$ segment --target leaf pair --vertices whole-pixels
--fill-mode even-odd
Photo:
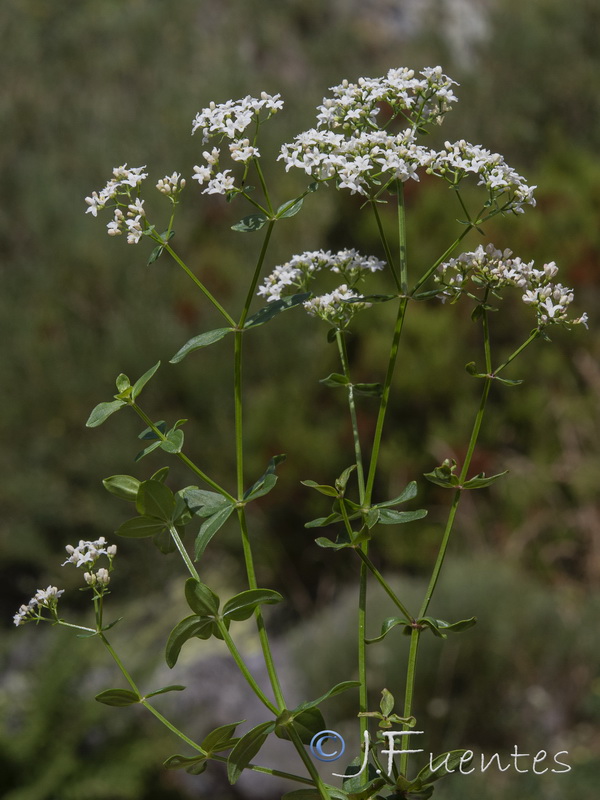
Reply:
[[[428,628],[437,638],[447,638],[447,632],[461,632],[474,626],[477,621],[476,617],[458,621],[454,623],[450,623],[444,620],[435,619],[431,617],[423,617],[416,620],[414,624],[422,629]],[[370,639],[365,639],[366,644],[370,644],[382,641],[393,628],[399,625],[403,625],[403,632],[406,636],[411,634],[413,626],[407,624],[406,619],[402,617],[387,617],[382,624],[380,636]]]
[[[444,488],[459,489],[474,489],[487,487],[493,483],[499,478],[505,475],[509,471],[504,471],[494,475],[486,477],[483,472],[466,481],[461,484],[460,479],[455,473],[457,465],[455,459],[445,459],[443,463],[431,472],[423,474],[430,482],[435,484]]]
[[[159,362],[142,375],[132,386],[127,375],[121,374],[116,378],[116,385],[118,392],[114,397],[114,401],[104,402],[97,405],[92,411],[86,423],[86,427],[96,427],[100,425],[114,413],[124,406],[133,404],[144,387],[157,371],[161,362]]]

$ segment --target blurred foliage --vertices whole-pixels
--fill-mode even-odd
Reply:
[[[583,630],[580,613],[593,624],[586,598],[600,576],[599,450],[600,340],[597,335],[600,196],[600,55],[595,41],[600,11],[595,0],[472,0],[468,3],[382,0],[292,0],[215,3],[187,0],[167,5],[156,0],[3,0],[0,57],[3,72],[0,229],[2,386],[0,610],[7,626],[18,605],[48,582],[75,588],[75,576],[56,577],[65,543],[110,534],[129,512],[100,487],[104,476],[132,472],[145,478],[165,462],[153,457],[135,466],[137,421],[123,413],[98,432],[82,427],[92,406],[113,394],[113,379],[121,370],[136,378],[160,357],[164,365],[143,398],[153,418],[191,416],[186,435],[191,454],[227,484],[233,471],[232,406],[225,340],[173,367],[165,363],[186,339],[216,325],[212,313],[190,295],[186,277],[164,258],[146,269],[147,250],[107,238],[102,224],[85,215],[84,196],[103,185],[115,164],[148,164],[154,178],[176,169],[189,174],[201,144],[189,135],[191,118],[207,102],[266,91],[283,93],[287,109],[264,130],[272,147],[309,125],[327,86],[361,74],[377,75],[394,66],[439,63],[461,83],[459,104],[436,138],[464,137],[504,153],[538,188],[538,207],[518,219],[494,220],[485,237],[527,259],[556,260],[592,321],[592,331],[557,335],[553,345],[538,343],[513,370],[524,386],[494,392],[474,469],[511,472],[489,490],[465,498],[454,548],[485,560],[468,562],[469,583],[484,583],[466,613],[480,613],[482,631],[439,649],[440,664],[472,654],[440,691],[460,699],[462,722],[439,737],[471,736],[482,747],[485,730],[521,742],[523,718],[504,715],[493,681],[512,671],[508,653],[523,653],[512,690],[535,684],[539,664],[554,664],[546,692],[561,699],[561,731],[576,746],[597,717],[598,647],[591,641],[567,651],[568,632]],[[334,349],[324,348],[325,328],[292,312],[252,336],[247,369],[247,478],[259,475],[273,453],[288,452],[277,489],[252,510],[261,583],[284,589],[291,602],[273,620],[280,631],[336,599],[357,571],[342,558],[324,557],[302,524],[324,509],[298,482],[308,477],[327,482],[351,460],[351,443],[341,396],[317,383],[337,366]],[[5,727],[0,737],[0,786],[10,800],[48,800],[83,797],[168,799],[180,795],[155,768],[168,749],[152,721],[113,722],[112,712],[83,705],[75,680],[90,668],[86,646],[56,631],[15,632],[3,646],[7,667],[2,681]],[[441,316],[433,303],[417,306],[409,319],[377,491],[387,496],[449,455],[461,458],[480,387],[462,369],[478,356],[478,339],[465,307]],[[192,187],[177,221],[176,245],[214,291],[236,304],[239,272],[252,262],[258,241],[232,235],[227,228],[245,212],[205,198],[191,200]],[[269,265],[305,248],[353,246],[380,255],[376,231],[357,199],[322,189],[276,235]],[[410,259],[426,267],[454,236],[459,208],[435,181],[408,186]],[[420,576],[430,569],[448,499],[434,487],[422,486],[420,500],[434,505],[425,525],[402,539],[387,536],[373,553],[380,566]],[[488,558],[524,569],[504,587],[505,597],[529,591],[544,598],[524,620],[526,652],[492,613],[484,618]],[[180,574],[179,565],[133,542],[119,542],[119,595],[123,602],[148,594]],[[361,337],[367,314],[349,345],[352,365],[361,380],[379,380],[389,337],[388,328]],[[505,352],[531,324],[518,302],[493,329],[495,347]],[[239,566],[237,536],[226,526],[220,548],[206,554],[207,572],[225,565],[234,586]],[[573,618],[539,646],[557,597],[568,597]],[[298,192],[298,177],[270,168],[284,201]],[[314,668],[333,673],[325,644],[310,648]],[[424,650],[422,684],[438,681],[435,655]],[[358,410],[364,431],[374,427],[374,404],[366,397]],[[460,602],[462,582],[457,575],[443,602]],[[32,770],[32,759],[50,739],[55,750]],[[173,463],[172,486],[190,482]],[[80,759],[86,760],[86,783],[75,781]],[[542,715],[532,712],[526,723],[533,731]],[[96,784],[110,763],[110,781]],[[83,607],[72,590],[73,613]]]

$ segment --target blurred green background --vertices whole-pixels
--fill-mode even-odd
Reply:
[[[64,630],[11,627],[12,613],[40,587],[51,583],[70,589],[63,608],[86,619],[75,576],[60,570],[65,544],[110,535],[130,511],[102,490],[101,479],[116,472],[148,477],[167,460],[151,457],[135,466],[137,422],[123,413],[99,431],[83,427],[91,407],[111,396],[116,373],[136,377],[161,358],[164,365],[143,399],[153,418],[189,416],[189,452],[219,480],[231,483],[233,450],[230,372],[223,343],[172,367],[165,364],[184,341],[217,325],[213,315],[167,258],[146,268],[148,244],[130,247],[106,236],[104,224],[85,214],[84,196],[104,185],[113,166],[147,164],[154,179],[178,169],[189,176],[202,146],[190,133],[191,119],[208,101],[281,91],[287,107],[264,131],[272,147],[313,124],[314,108],[332,84],[404,65],[417,68],[438,63],[460,83],[460,102],[439,133],[442,138],[467,138],[501,153],[538,188],[538,208],[488,227],[485,237],[527,259],[555,260],[591,321],[590,332],[559,333],[528,351],[511,376],[527,378],[522,387],[494,391],[474,468],[492,473],[510,469],[508,478],[463,500],[450,562],[431,610],[450,619],[477,614],[478,627],[442,645],[428,641],[420,659],[416,706],[431,749],[470,747],[477,752],[569,752],[570,774],[537,776],[493,772],[443,781],[435,794],[441,798],[595,798],[600,777],[600,590],[598,293],[600,246],[600,7],[595,0],[331,0],[224,1],[92,0],[4,0],[0,13],[2,147],[0,151],[0,333],[2,340],[1,552],[0,794],[7,800],[154,800],[277,798],[274,785],[244,781],[229,789],[217,764],[199,778],[162,770],[161,760],[182,748],[139,709],[110,709],[93,702],[93,694],[120,681],[95,641],[79,641]],[[353,633],[357,564],[346,555],[318,550],[302,523],[326,509],[298,483],[305,477],[328,482],[352,460],[343,397],[317,383],[337,366],[323,327],[291,313],[256,332],[248,348],[248,476],[259,475],[273,453],[288,453],[277,488],[252,512],[261,585],[283,590],[289,602],[269,616],[291,695],[315,697],[334,682],[354,677]],[[462,457],[479,390],[462,366],[478,356],[478,341],[464,308],[444,314],[435,304],[420,306],[410,318],[377,490],[384,497],[450,456]],[[121,541],[111,608],[127,619],[113,634],[133,672],[150,685],[166,677],[160,649],[170,628],[183,616],[180,563],[153,552],[150,543]],[[258,241],[228,231],[243,212],[189,189],[177,222],[177,247],[215,292],[236,308],[240,279],[253,263]],[[189,683],[186,701],[160,699],[160,707],[196,737],[220,723],[255,714],[219,648],[200,641],[165,681]],[[375,231],[353,198],[321,190],[275,237],[269,267],[304,249],[352,247],[381,256]],[[432,509],[426,522],[406,534],[382,535],[372,557],[409,597],[419,597],[434,559],[448,498],[420,481],[420,500]],[[408,186],[410,257],[423,266],[431,262],[454,236],[456,210],[435,180]],[[202,571],[218,589],[235,590],[243,577],[234,526],[208,551]],[[371,657],[374,704],[383,685],[401,695],[406,656],[403,638],[390,636]],[[363,380],[379,380],[389,332],[383,328],[367,341],[358,336],[350,349],[353,367]],[[526,337],[531,320],[518,302],[494,326],[499,351]],[[351,731],[354,698],[331,704],[329,725]],[[269,167],[283,202],[301,189],[300,178]],[[368,398],[359,410],[365,431],[373,427],[374,409]],[[392,613],[374,591],[373,620]],[[191,482],[173,463],[173,488]]]

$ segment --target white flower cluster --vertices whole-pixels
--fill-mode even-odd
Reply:
[[[113,220],[107,224],[108,235],[114,236],[127,232],[127,242],[131,244],[138,243],[143,233],[143,220],[145,216],[142,202],[139,198],[139,187],[148,174],[144,172],[145,166],[130,168],[125,165],[113,169],[113,177],[100,192],[92,192],[92,195],[85,198],[88,208],[86,212],[96,217],[99,211],[110,205],[115,208]],[[132,197],[132,189],[136,189],[136,197]],[[126,213],[122,212],[125,207]]]
[[[426,148],[417,144],[412,130],[408,129],[398,134],[390,134],[378,129],[374,131],[361,131],[350,137],[327,130],[314,128],[297,135],[292,143],[282,145],[279,159],[284,161],[287,171],[293,167],[303,169],[306,174],[318,180],[336,179],[338,188],[348,188],[352,192],[368,196],[370,186],[388,182],[394,179],[405,181],[409,179],[419,180],[417,169],[429,166],[433,154]]]
[[[266,298],[268,302],[280,300],[283,294],[291,294],[308,290],[311,282],[319,273],[326,270],[341,277],[345,282],[332,292],[311,298],[302,304],[310,315],[316,315],[338,327],[345,327],[356,313],[370,304],[364,303],[350,303],[346,301],[361,297],[353,291],[365,274],[382,270],[386,263],[372,256],[363,256],[354,249],[343,249],[336,253],[320,250],[307,252],[294,256],[286,263],[275,268],[259,288],[257,294]]]
[[[246,164],[252,159],[260,157],[260,152],[243,134],[252,123],[259,124],[261,113],[267,111],[266,120],[284,106],[279,94],[273,95],[262,92],[260,98],[246,97],[237,101],[230,100],[222,104],[211,102],[209,106],[197,114],[192,125],[192,133],[202,130],[202,143],[206,144],[211,138],[218,136],[229,140],[229,154],[233,161]],[[203,154],[206,164],[194,166],[193,178],[201,185],[208,183],[202,194],[229,194],[236,191],[234,179],[229,169],[213,174],[221,156],[220,149],[215,147],[211,152],[205,151]]]
[[[523,213],[523,204],[536,205],[533,190],[537,187],[525,184],[525,179],[506,163],[503,156],[497,153],[492,153],[483,147],[460,140],[453,143],[445,142],[445,149],[437,153],[431,151],[432,158],[426,172],[443,177],[452,185],[456,185],[469,174],[479,175],[478,185],[484,186],[488,189],[492,202],[501,210]]]
[[[13,617],[14,624],[18,626],[35,619],[41,619],[41,609],[46,608],[54,612],[57,606],[58,598],[65,592],[53,586],[49,586],[44,590],[40,589],[36,593],[26,604],[21,605],[18,611]]]
[[[421,78],[416,78],[414,71],[407,68],[390,69],[386,76],[378,78],[360,78],[357,83],[350,83],[345,79],[340,85],[330,88],[334,97],[324,99],[318,110],[319,127],[354,129],[366,126],[372,129],[384,103],[390,107],[394,116],[403,115],[414,127],[429,124],[441,124],[445,113],[450,110],[451,104],[457,100],[451,87],[457,83],[444,74],[440,66],[425,69],[420,72]]]
[[[185,179],[182,178],[180,173],[174,172],[170,176],[166,176],[157,182],[156,187],[161,193],[173,198],[177,196],[181,190],[185,187],[186,183]]]
[[[282,292],[287,293],[306,291],[312,279],[321,271],[328,270],[335,274],[339,275],[353,287],[365,273],[382,270],[386,263],[372,256],[363,256],[354,249],[343,249],[334,254],[329,251],[309,251],[294,256],[286,263],[275,268],[259,288],[257,294],[266,298],[268,302],[281,299]]]
[[[518,257],[513,258],[510,250],[499,251],[493,244],[488,244],[485,248],[481,245],[474,251],[465,253],[440,265],[434,279],[444,287],[439,296],[443,299],[450,297],[455,298],[468,291],[467,283],[470,278],[476,285],[485,285],[495,292],[507,287],[515,287],[524,291],[522,298],[523,302],[533,307],[540,327],[558,323],[568,325],[582,324],[587,327],[588,316],[585,312],[581,317],[574,319],[568,317],[569,308],[574,298],[573,291],[558,283],[552,283],[558,271],[555,262],[549,262],[540,269],[534,268],[534,261],[524,262]]]
[[[70,563],[75,564],[76,567],[87,565],[93,566],[101,555],[106,555],[111,562],[117,551],[117,546],[113,545],[107,546],[106,538],[102,536],[98,540],[92,541],[88,541],[80,540],[78,546],[67,545],[65,549],[69,555],[68,559],[62,564],[63,566]]]

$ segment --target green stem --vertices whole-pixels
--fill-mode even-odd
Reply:
[[[371,202],[378,229],[381,242],[396,285],[399,291],[403,291],[401,281],[398,276],[391,250],[387,241],[376,202]]]
[[[397,200],[398,243],[399,254],[400,276],[401,290],[405,295],[408,291],[407,252],[406,241],[407,243],[404,193],[404,184],[400,181],[396,180]]]
[[[493,372],[494,377],[507,366],[534,341],[541,335],[541,329],[535,329],[524,343],[518,348],[497,368]]]
[[[223,621],[219,618],[215,618],[221,634],[235,662],[246,680],[256,695],[267,708],[275,715],[279,715],[279,709],[268,699],[251,674],[228,631]]]
[[[356,547],[355,549],[358,555],[380,584],[384,590],[401,612],[406,618],[408,623],[411,624],[415,621],[410,613],[393,591],[382,575],[377,569],[368,556],[364,551]]]
[[[140,703],[172,732],[195,750],[204,755],[206,755],[206,751],[199,745],[177,728],[159,712],[146,700],[142,699]]]
[[[263,767],[250,763],[244,768],[258,772],[292,780],[307,785],[313,786],[314,784],[313,780],[279,770]],[[211,758],[216,761],[226,764],[229,760],[225,757],[216,755],[212,755]]]
[[[189,268],[171,247],[162,238],[156,239],[171,256],[176,262],[186,273],[212,304],[233,328],[235,325],[235,321],[205,286]]]
[[[56,623],[62,626],[84,631],[87,632],[96,634],[98,633],[97,629],[94,629],[69,623],[66,622],[60,619],[56,619]]]
[[[312,778],[312,782],[321,796],[322,800],[331,800],[329,792],[318,773],[312,761],[306,752],[303,744],[298,734],[292,724],[287,728],[290,738],[307,769]]]
[[[236,498],[209,477],[186,456],[181,451],[175,455],[199,477],[216,491],[233,503],[237,502]],[[167,437],[158,429],[154,423],[136,403],[132,402],[130,405],[138,415],[155,434],[161,441],[166,441]]]
[[[405,718],[412,715],[412,704],[414,691],[417,657],[421,631],[417,628],[412,628],[407,671],[407,678],[405,694],[404,710],[403,714]],[[409,753],[406,752],[401,754],[400,769],[400,773],[407,778],[407,774]],[[411,738],[407,735],[401,738],[401,749],[405,750],[409,749],[409,739]],[[409,727],[404,723],[403,728]]]
[[[191,559],[174,525],[169,525],[169,531],[178,550],[192,577],[200,582],[200,576],[195,568]]]
[[[474,224],[467,225],[460,235],[421,277],[414,286],[410,293],[412,295],[426,282],[437,269],[451,254],[474,226]]]
[[[390,390],[394,372],[405,315],[407,304],[407,297],[401,299],[395,324],[392,343],[384,385],[377,419],[370,462],[365,491],[365,504],[369,505],[371,501],[384,424],[389,398]]]
[[[349,364],[346,344],[343,332],[336,330],[336,336],[343,372],[348,381],[348,401],[353,435],[355,455],[355,460],[357,468],[357,478],[358,482],[360,503],[363,504],[365,492],[364,472],[362,460],[362,453],[359,434],[353,387],[350,378]]]
[[[126,680],[134,691],[140,698],[142,695],[137,686],[112,647],[105,636],[101,631],[97,631],[100,638]]]

